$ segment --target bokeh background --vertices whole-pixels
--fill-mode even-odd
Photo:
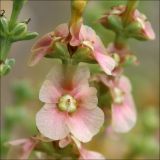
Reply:
[[[34,118],[35,113],[39,110],[42,105],[38,99],[38,90],[50,68],[52,67],[53,61],[52,59],[43,59],[39,64],[34,67],[28,67],[27,64],[30,54],[30,50],[34,42],[40,37],[46,33],[52,31],[57,25],[68,21],[70,17],[70,1],[66,0],[54,0],[46,1],[48,0],[34,1],[30,0],[25,5],[19,17],[20,21],[31,17],[31,21],[28,25],[30,31],[35,31],[39,33],[39,37],[36,39],[17,43],[12,46],[9,57],[13,57],[16,59],[16,63],[12,71],[6,76],[1,78],[1,98],[0,102],[1,106],[1,157],[6,157],[8,149],[4,143],[9,140],[18,138],[26,135],[27,137],[37,132],[35,125]],[[141,0],[138,7],[140,11],[146,14],[151,23],[156,34],[156,40],[144,42],[133,40],[129,41],[131,47],[140,62],[140,66],[131,66],[125,69],[125,74],[130,77],[133,87],[133,94],[134,96],[138,114],[138,120],[136,126],[129,133],[123,134],[110,133],[95,136],[92,142],[86,145],[89,148],[100,152],[110,159],[159,159],[159,18],[159,0]],[[99,24],[96,21],[104,12],[112,6],[118,4],[125,4],[127,1],[115,0],[90,0],[84,14],[84,22],[93,27],[106,45],[114,39],[114,33],[105,29]],[[12,1],[1,0],[0,3],[1,9],[6,9],[6,16],[9,17],[11,12],[12,5]]]

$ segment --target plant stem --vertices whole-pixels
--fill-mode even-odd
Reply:
[[[128,41],[127,37],[125,37],[120,34],[116,34],[115,41],[114,40],[115,46],[118,50],[119,49],[125,48],[127,45],[127,41]]]
[[[11,43],[8,39],[7,37],[6,39],[2,39],[0,43],[1,43],[0,48],[0,54],[1,52],[0,57],[0,61],[4,61],[7,57],[7,55],[11,47]]]
[[[19,14],[23,6],[26,1],[27,0],[13,0],[13,4],[12,13],[10,19],[9,25],[10,31],[12,29],[16,22]]]
[[[124,13],[122,18],[124,26],[127,26],[132,20],[132,15],[136,8],[139,2],[138,0],[128,0],[125,12]]]

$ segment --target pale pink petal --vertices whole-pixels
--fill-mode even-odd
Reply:
[[[44,82],[40,90],[39,97],[39,98],[42,102],[49,103],[57,103],[59,98],[61,95],[60,90],[59,90],[55,87],[51,81],[48,80],[44,81]]]
[[[79,107],[78,109],[73,115],[69,116],[69,120],[68,118],[67,123],[71,133],[72,133],[74,137],[76,137],[79,141],[86,142],[90,141],[94,135],[96,135],[102,126],[104,121],[104,114],[102,110],[98,107],[95,108],[91,110],[86,109],[83,107]]]
[[[55,31],[55,35],[59,37],[63,37],[63,38],[67,37],[69,33],[68,24],[66,23],[62,24],[61,24],[56,27]]]
[[[123,92],[128,93],[130,93],[132,89],[130,80],[125,76],[121,76],[118,83],[118,88],[120,88]]]
[[[106,158],[101,154],[97,152],[92,151],[84,149],[83,147],[80,151],[80,156],[79,160],[105,160]]]
[[[35,147],[36,146],[38,141],[31,138],[27,138],[25,139],[21,139],[10,141],[7,143],[13,146],[17,146],[20,145],[19,152],[20,153],[16,156],[18,156],[17,158],[21,160],[28,159],[32,151]]]
[[[29,62],[29,66],[32,66],[36,64],[46,55],[51,51],[51,46],[53,43],[53,39],[51,35],[52,33],[53,35],[53,32],[49,32],[51,33],[48,33],[38,40],[33,46],[31,50],[32,54],[30,59]]]
[[[74,96],[78,102],[78,104],[82,107],[89,108],[87,109],[92,109],[96,107],[97,107],[98,101],[97,95],[97,91],[96,88],[92,87],[84,87],[82,86],[78,93]]]
[[[124,133],[122,132],[127,132],[131,129],[132,129],[136,122],[136,112],[134,103],[133,99],[131,95],[127,95],[125,98],[124,102],[121,104],[113,104],[112,107],[112,125],[113,129],[117,132],[119,132]]]
[[[37,64],[47,53],[47,48],[38,48],[40,49],[36,49],[32,54],[30,59],[28,63],[29,66],[33,66]]]
[[[100,80],[106,87],[113,88],[115,85],[113,79],[112,79],[107,76],[105,75],[107,74],[101,74],[98,76]]]
[[[49,32],[51,33],[48,33],[38,40],[33,46],[31,50],[32,50],[33,53],[34,51],[35,50],[36,50],[40,48],[45,48],[50,46],[53,40],[52,36],[50,36],[54,33],[53,32]]]
[[[79,87],[81,87],[85,85],[89,86],[88,85],[88,81],[90,76],[90,72],[88,67],[86,66],[78,66],[74,74],[73,80],[71,81],[73,81],[73,85],[75,88],[75,89]]]
[[[22,146],[22,152],[20,158],[21,160],[25,160],[28,159],[32,151],[35,147],[37,143],[35,142],[37,141],[31,140],[30,140]]]
[[[97,52],[93,55],[95,55],[95,59],[97,60],[99,64],[102,68],[106,74],[111,75],[112,73],[113,68],[114,70],[115,65],[116,65],[114,60],[112,60],[114,59],[109,56],[102,54],[98,52]]]
[[[149,21],[145,21],[147,22],[143,22],[145,23],[145,27],[143,31],[146,36],[148,39],[153,40],[155,39],[155,34]]]
[[[95,40],[96,36],[96,34],[94,30],[90,27],[86,25],[82,25],[81,27],[80,34],[79,36],[80,40],[91,41]]]
[[[46,78],[51,82],[52,82],[53,87],[54,87],[59,91],[61,91],[63,80],[64,82],[64,78],[63,67],[61,63],[56,63],[56,61],[53,65],[53,67],[49,73]]]
[[[66,123],[66,117],[65,113],[62,112],[57,109],[54,104],[47,104],[37,113],[36,118],[36,123],[37,127],[42,135],[43,135],[48,138],[55,140],[59,140],[65,138],[69,133],[68,126],[67,128],[65,121]]]

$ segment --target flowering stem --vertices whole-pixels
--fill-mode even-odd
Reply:
[[[12,14],[11,15],[9,24],[10,30],[12,29],[16,22],[19,14],[23,6],[26,1],[27,0],[14,0],[13,3]]]
[[[138,0],[128,0],[127,6],[122,18],[124,26],[127,26],[132,20],[131,16],[134,11],[136,8],[139,2]]]
[[[115,41],[114,40],[115,46],[118,50],[119,49],[125,48],[127,45],[128,38],[119,34],[116,34]]]
[[[7,53],[8,53],[11,47],[11,42],[6,38],[7,39],[3,39],[1,40],[0,53],[1,51],[0,57],[0,61],[4,61],[6,58],[7,57]]]

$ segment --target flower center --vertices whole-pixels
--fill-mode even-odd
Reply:
[[[85,40],[87,41],[83,41],[82,44],[87,47],[91,49],[93,51],[94,51],[93,42],[89,41]]]
[[[72,113],[76,111],[77,107],[77,103],[75,99],[70,95],[67,94],[67,95],[62,96],[59,100],[58,104],[58,108],[62,111],[66,111],[70,113]]]
[[[118,88],[114,88],[113,93],[114,99],[114,103],[120,104],[123,103],[124,99],[124,92]]]

